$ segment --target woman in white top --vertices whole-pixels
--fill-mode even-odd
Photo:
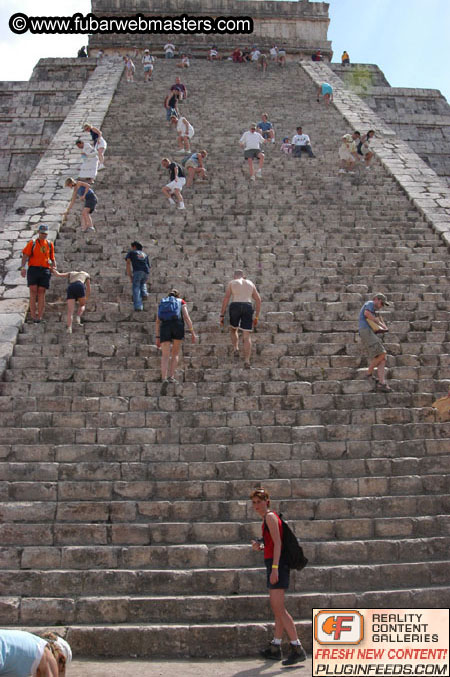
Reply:
[[[190,152],[190,141],[193,137],[195,132],[193,127],[189,121],[184,117],[180,117],[177,122],[177,126],[176,126],[178,137],[177,139],[179,152]]]
[[[78,308],[76,316],[76,324],[81,325],[81,317],[85,310],[86,304],[91,292],[90,275],[84,271],[74,271],[61,273],[53,269],[53,274],[61,278],[68,278],[67,297],[67,333],[72,334],[72,327],[73,315],[75,308],[75,303],[78,302]]]
[[[70,646],[65,640],[54,633],[49,632],[40,637],[25,631],[17,630],[6,630],[0,629],[0,674],[9,677],[65,677],[67,664],[72,660],[72,652]]]

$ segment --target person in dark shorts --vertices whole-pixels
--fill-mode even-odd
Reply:
[[[53,270],[52,273],[58,277],[63,278],[68,278],[67,297],[67,333],[72,334],[72,329],[73,315],[76,303],[78,304],[78,308],[76,316],[76,324],[81,325],[81,317],[85,310],[86,304],[89,298],[91,290],[90,279],[90,275],[84,271],[74,271],[63,273]]]
[[[127,254],[125,258],[126,262],[126,272],[132,284],[132,292],[134,311],[143,311],[143,299],[148,298],[147,282],[150,269],[150,264],[148,256],[143,250],[143,245],[137,241],[131,242],[131,249]]]
[[[229,310],[231,341],[234,351],[234,357],[239,358],[239,337],[238,330],[241,329],[243,333],[244,367],[249,369],[252,345],[251,338],[251,332],[257,326],[261,305],[261,298],[253,282],[245,278],[243,271],[239,269],[234,271],[234,278],[228,283],[222,303],[220,318],[220,325],[224,326],[225,311],[231,299]],[[252,301],[255,301],[255,306],[256,314],[253,318],[253,308]]]
[[[242,135],[239,142],[240,146],[244,148],[244,158],[248,161],[250,176],[250,180],[255,181],[255,175],[253,163],[253,160],[258,160],[258,168],[256,172],[256,177],[261,178],[262,174],[262,167],[264,163],[264,154],[260,149],[261,144],[266,143],[266,139],[258,132],[256,123],[251,123],[249,130]]]
[[[41,224],[38,229],[38,239],[29,241],[22,251],[21,272],[21,277],[27,277],[27,281],[30,294],[29,311],[33,322],[38,323],[42,320],[45,307],[45,294],[50,285],[51,269],[56,267],[54,248],[53,243],[47,240],[48,233],[49,229],[47,225]],[[28,262],[28,270],[24,267]]]
[[[281,647],[283,632],[286,631],[290,641],[290,648],[288,656],[281,664],[289,666],[306,660],[306,654],[298,637],[294,621],[285,606],[285,591],[289,588],[290,569],[281,556],[283,533],[283,528],[280,517],[270,509],[270,497],[268,492],[262,488],[254,490],[250,496],[254,510],[262,519],[262,539],[252,541],[252,549],[257,551],[264,550],[264,559],[267,572],[267,586],[269,590],[270,602],[275,620],[274,637],[271,643],[260,652],[263,657],[273,660],[282,660]]]
[[[65,187],[73,188],[73,193],[71,201],[66,211],[65,216],[67,216],[74,203],[77,198],[84,199],[84,206],[81,215],[81,226],[83,232],[90,231],[95,231],[91,215],[95,210],[98,201],[95,193],[89,183],[79,180],[76,181],[72,178],[67,178],[65,182]]]
[[[155,321],[156,341],[157,348],[161,350],[161,378],[162,382],[161,391],[161,395],[167,395],[168,383],[176,383],[175,372],[178,365],[180,349],[185,333],[185,323],[187,324],[188,330],[191,334],[191,340],[193,344],[198,339],[194,331],[192,322],[188,312],[186,302],[180,298],[179,293],[176,289],[172,289],[167,296],[160,301]]]
[[[371,382],[375,384],[377,390],[384,392],[391,392],[392,390],[385,380],[385,373],[387,353],[386,349],[381,339],[383,332],[387,331],[387,327],[384,321],[378,314],[383,307],[391,305],[384,294],[378,293],[373,296],[372,300],[363,304],[359,314],[359,333],[362,347],[369,361],[368,370],[366,376]],[[375,326],[375,330],[369,325],[368,319]],[[375,376],[375,368],[378,372]]]

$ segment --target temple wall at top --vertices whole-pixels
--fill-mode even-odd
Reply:
[[[289,54],[309,56],[317,49],[321,49],[325,58],[332,59],[331,43],[327,38],[329,22],[328,9],[330,4],[323,2],[311,2],[307,0],[277,2],[273,1],[246,0],[155,0],[92,0],[92,11],[97,17],[106,16],[129,16],[140,14],[148,18],[165,17],[178,17],[183,13],[191,17],[252,17],[254,24],[253,34],[184,33],[103,35],[95,34],[90,37],[89,46],[91,50],[119,51],[123,48],[127,49],[151,46],[154,52],[169,40],[194,54],[200,53],[213,43],[224,49],[254,44],[263,47],[269,47],[275,43],[284,46]]]

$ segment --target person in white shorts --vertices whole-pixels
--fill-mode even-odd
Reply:
[[[190,141],[193,137],[195,132],[193,126],[185,117],[181,117],[177,120],[176,125],[178,146],[179,152],[184,153],[190,151]]]
[[[250,176],[250,180],[255,181],[255,176],[253,162],[253,159],[259,159],[259,166],[256,175],[260,178],[262,175],[262,167],[264,163],[264,154],[260,148],[262,143],[266,143],[266,141],[261,134],[257,131],[257,127],[256,123],[251,123],[249,131],[246,131],[242,136],[239,142],[244,149],[244,156],[248,161]]]
[[[169,171],[170,177],[170,181],[162,189],[163,194],[167,197],[171,205],[178,205],[179,210],[184,210],[185,207],[181,192],[186,182],[184,171],[178,163],[171,162],[169,158],[163,158],[161,162],[161,166]]]
[[[107,148],[107,143],[103,136],[101,130],[87,123],[83,128],[84,131],[90,133],[94,149],[98,154],[99,165],[98,166],[98,170],[104,169],[104,155]]]
[[[148,49],[146,49],[143,56],[141,61],[143,66],[144,72],[144,82],[148,82],[151,81],[153,71],[154,63],[154,57],[150,53]]]
[[[252,345],[251,338],[251,332],[257,325],[259,317],[261,305],[261,298],[253,282],[245,278],[243,270],[239,269],[234,271],[234,278],[228,283],[222,303],[220,318],[220,324],[223,328],[226,308],[231,299],[229,310],[231,342],[234,350],[234,356],[239,358],[239,336],[238,331],[240,328],[243,333],[244,367],[249,369]],[[253,308],[252,301],[255,301],[255,316],[253,317]]]
[[[360,133],[356,131],[351,134],[346,134],[342,136],[339,150],[340,166],[339,173],[354,173],[353,171],[357,158],[357,148],[356,144],[360,141]]]

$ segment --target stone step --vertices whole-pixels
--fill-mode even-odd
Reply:
[[[207,569],[147,570],[110,569],[106,570],[81,570],[47,569],[45,548],[39,570],[1,570],[0,593],[4,598],[12,597],[24,600],[33,597],[45,596],[49,590],[57,589],[59,600],[72,596],[77,600],[80,595],[87,597],[98,596],[99,591],[106,582],[109,595],[159,595],[162,591],[170,591],[171,595],[184,595],[188,590],[190,595],[201,595],[208,589],[218,595],[257,594],[261,592],[263,569],[247,567],[236,569]],[[376,590],[385,586],[389,588],[403,588],[427,585],[437,586],[447,581],[448,564],[445,558],[441,561],[416,562],[390,564],[307,566],[301,573],[291,572],[290,590],[302,594],[331,588],[335,593]]]
[[[34,540],[28,545],[24,537],[22,543],[0,550],[2,568],[43,569],[56,568],[61,569],[92,570],[127,569],[138,570],[147,569],[150,562],[155,569],[174,570],[190,568],[236,569],[261,566],[261,558],[249,549],[249,544],[235,544],[133,545],[51,545],[49,530],[38,530],[32,525],[41,542],[39,547]],[[446,559],[450,542],[450,536],[435,534],[414,537],[394,534],[391,538],[386,528],[380,538],[353,540],[304,541],[304,551],[313,566],[370,566],[374,564],[384,564],[438,561]],[[442,518],[446,521],[446,516],[439,516],[435,519],[429,518],[428,523],[436,528]],[[25,529],[18,528],[19,538],[26,535]]]

